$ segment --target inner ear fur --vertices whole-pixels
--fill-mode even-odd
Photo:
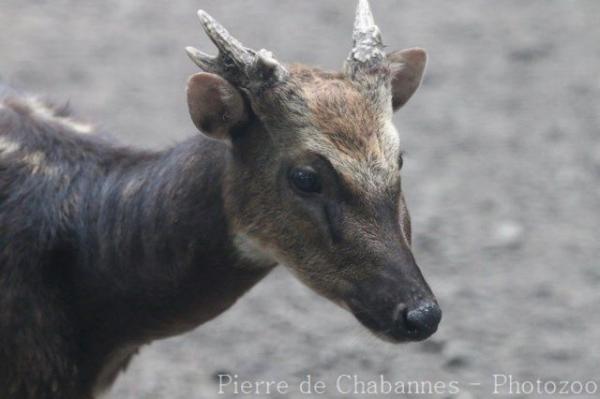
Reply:
[[[229,140],[232,129],[246,122],[249,117],[246,103],[240,92],[226,80],[217,75],[203,72],[192,75],[189,79],[187,85],[187,101],[190,115],[193,122],[200,131],[213,138]]]
[[[424,49],[418,48],[407,49],[393,52],[386,56],[390,64],[392,75],[392,105],[394,112],[405,104],[420,86],[424,72],[427,60],[427,55]]]

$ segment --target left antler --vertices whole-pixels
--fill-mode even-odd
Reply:
[[[206,54],[193,47],[186,47],[187,54],[200,68],[207,72],[218,74],[238,86],[250,89],[267,84],[271,84],[284,80],[288,74],[287,70],[273,57],[271,52],[264,49],[258,51],[245,47],[236,39],[220,24],[205,11],[199,9],[198,16],[205,32],[219,50],[219,54],[214,57]]]

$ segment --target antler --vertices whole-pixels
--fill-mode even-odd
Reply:
[[[186,47],[186,52],[193,62],[205,71],[220,75],[234,84],[246,88],[271,84],[284,80],[288,74],[287,70],[273,57],[272,53],[264,49],[257,51],[245,47],[236,39],[221,25],[205,11],[199,9],[198,16],[205,32],[219,50],[219,54],[213,57],[193,47]]]
[[[372,66],[381,62],[385,59],[385,54],[383,50],[384,46],[382,42],[380,30],[375,23],[368,1],[369,0],[359,0],[356,12],[353,34],[353,47],[346,62],[348,67],[352,70],[360,67],[364,65],[368,66]]]

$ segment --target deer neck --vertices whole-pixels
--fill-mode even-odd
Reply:
[[[118,169],[108,176],[106,182],[88,203],[102,204],[90,221],[96,227],[88,233],[95,238],[90,246],[82,242],[81,248],[95,247],[99,249],[84,255],[96,270],[110,270],[105,282],[106,292],[100,294],[101,307],[106,311],[105,317],[132,321],[132,325],[122,330],[117,323],[103,325],[118,328],[114,335],[127,334],[132,341],[143,343],[153,339],[177,334],[193,328],[215,317],[227,309],[275,266],[273,262],[248,256],[248,250],[231,229],[229,218],[223,208],[223,178],[228,160],[228,150],[223,144],[197,136],[164,153],[153,155]]]

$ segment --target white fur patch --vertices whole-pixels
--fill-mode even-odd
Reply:
[[[33,173],[38,173],[46,164],[45,160],[46,160],[45,154],[40,151],[35,151],[25,155],[21,160],[25,164],[32,168]]]
[[[122,191],[122,194],[124,198],[130,198],[134,196],[142,187],[144,183],[143,180],[139,179],[133,179],[129,181],[128,181]]]
[[[62,118],[62,123],[66,125],[70,128],[76,132],[80,134],[89,134],[93,132],[94,130],[93,126],[90,124],[80,122],[73,120],[69,118]]]
[[[45,103],[36,98],[28,98],[28,105],[35,114],[37,116],[44,119],[53,121],[61,124],[67,128],[72,130],[80,134],[91,134],[94,130],[93,126],[89,124],[77,121],[69,117],[56,116],[53,110],[48,107]]]
[[[391,119],[392,118],[386,118],[381,136],[380,138],[381,146],[384,150],[384,155],[390,168],[394,169],[399,166],[400,146],[400,136],[398,132]]]
[[[19,143],[11,140],[5,137],[0,136],[0,154],[4,155],[8,155],[12,153],[17,152],[21,148]]]
[[[278,263],[274,258],[273,254],[254,239],[243,233],[237,233],[234,238],[234,244],[243,258],[247,259],[257,265],[266,267]]]
[[[40,151],[35,151],[25,155],[21,158],[21,162],[22,162],[31,168],[33,174],[42,174],[49,177],[58,177],[59,173],[59,168],[48,163],[46,157],[44,153]]]

